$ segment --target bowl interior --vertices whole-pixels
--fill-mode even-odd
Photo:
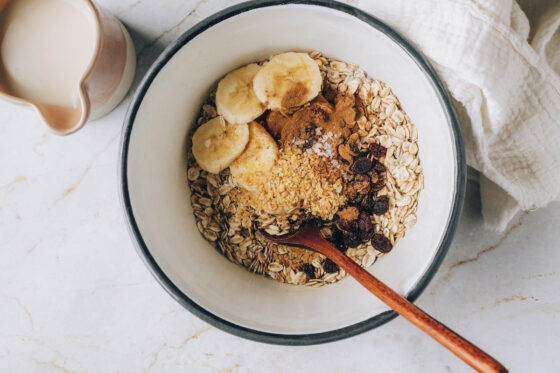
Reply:
[[[407,53],[386,35],[369,24],[351,15],[321,6],[291,4],[255,9],[238,14],[211,26],[191,40],[168,60],[150,85],[143,97],[132,126],[127,155],[127,182],[131,209],[141,236],[159,268],[183,294],[211,313],[238,325],[260,331],[284,334],[305,334],[334,330],[364,321],[388,309],[352,279],[319,288],[310,288],[285,285],[249,272],[243,268],[231,263],[204,240],[197,230],[192,212],[186,177],[185,151],[189,145],[187,135],[206,96],[224,74],[244,64],[268,58],[278,52],[320,50],[327,56],[358,64],[373,77],[389,84],[418,128],[420,156],[424,168],[425,188],[420,197],[417,225],[407,233],[390,254],[381,259],[369,270],[404,296],[416,285],[431,263],[446,231],[453,207],[457,178],[455,141],[441,100],[430,79]]]

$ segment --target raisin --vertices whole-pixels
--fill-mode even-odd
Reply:
[[[354,248],[358,246],[362,241],[359,233],[355,232],[348,232],[344,237],[344,245],[349,248]]]
[[[372,228],[372,230],[368,232],[364,231],[360,231],[360,237],[363,242],[366,242],[372,239],[372,238],[375,233],[375,232]]]
[[[339,251],[344,252],[348,249],[347,248],[344,244],[344,237],[343,232],[337,229],[333,234],[330,239],[330,241]]]
[[[371,183],[374,184],[378,183],[382,178],[382,176],[374,170],[370,170],[372,171],[368,174],[370,177]]]
[[[374,200],[375,200],[374,196],[370,195],[366,195],[362,200],[360,204],[360,208],[364,211],[365,211],[371,214],[372,213],[373,213]]]
[[[377,182],[373,184],[372,184],[371,188],[371,192],[376,192],[380,190],[385,186],[385,181],[383,180],[381,180]]]
[[[336,213],[336,224],[339,229],[346,231],[352,231],[358,229],[358,225],[359,211],[356,207],[351,206],[345,208],[341,210]]]
[[[350,143],[349,145],[350,149],[355,155],[359,154],[360,150],[359,145],[358,143]]]
[[[386,196],[380,196],[373,201],[373,204],[372,213],[376,215],[382,215],[386,213],[388,211],[389,207],[389,198]]]
[[[351,221],[347,221],[339,219],[336,221],[336,225],[338,229],[345,231],[355,231],[358,229],[357,220]]]
[[[323,265],[323,268],[326,273],[334,273],[338,271],[339,270],[339,266],[331,260],[327,258]]]
[[[384,173],[386,171],[386,167],[380,162],[376,162],[376,163],[373,167],[374,170],[378,173]]]
[[[386,156],[387,149],[381,145],[373,143],[372,143],[370,144],[369,145],[369,150],[373,157],[378,159]]]
[[[335,229],[334,232],[330,238],[330,240],[331,242],[336,244],[341,243],[343,238],[343,234],[341,230]]]
[[[363,157],[356,159],[352,167],[352,171],[356,174],[365,174],[371,170],[373,165],[371,160],[367,158]]]
[[[363,196],[369,193],[371,188],[371,178],[367,175],[357,174],[354,179],[349,185],[348,196],[351,200],[358,200]]]
[[[370,194],[364,197],[361,202],[360,205],[361,210],[368,212],[370,214],[378,215],[382,215],[388,211],[389,205],[389,200],[387,196],[376,197]],[[372,188],[374,192],[384,188],[384,182],[373,184]]]
[[[360,231],[371,232],[374,228],[374,226],[368,213],[364,211],[362,211],[359,216],[358,223],[358,227]]]
[[[372,246],[377,250],[382,253],[387,253],[391,251],[393,246],[392,245],[389,239],[381,234],[374,234],[372,238]]]
[[[304,263],[302,266],[302,270],[305,274],[306,272],[307,278],[311,280],[316,278],[315,272],[315,268],[312,264],[308,263]]]

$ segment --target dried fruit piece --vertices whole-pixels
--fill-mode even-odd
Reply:
[[[369,213],[373,213],[373,208],[375,200],[375,197],[372,195],[366,195],[362,200],[360,204],[361,209]]]
[[[347,191],[347,195],[350,200],[357,200],[363,196],[369,194],[371,187],[371,178],[367,175],[359,174],[355,176],[354,180],[350,183]]]
[[[374,224],[372,223],[370,215],[366,212],[362,211],[359,216],[358,223],[358,227],[360,231],[369,232],[373,230],[374,228]]]
[[[332,236],[331,235],[330,241],[339,251],[344,252],[348,249],[347,248],[344,243],[344,235],[341,230],[336,229]]]
[[[308,279],[315,279],[316,277],[315,272],[315,268],[312,264],[308,263],[304,263],[301,270],[307,275]]]
[[[372,168],[373,164],[371,160],[369,158],[363,157],[359,157],[361,158],[356,159],[353,165],[352,170],[354,173],[359,174],[365,174],[369,172]]]
[[[349,248],[354,248],[358,246],[359,246],[362,241],[359,233],[357,232],[348,232],[344,237],[344,245]]]
[[[385,184],[385,180],[382,179],[377,182],[373,184],[372,183],[371,192],[373,193],[377,192],[382,189],[384,188]]]
[[[337,218],[336,223],[338,227],[342,230],[349,231],[353,231],[358,229],[358,225],[359,211],[356,207],[350,206],[341,210],[336,213]]]
[[[375,232],[376,231],[372,230],[368,232],[364,231],[360,231],[360,237],[363,242],[367,242],[367,241],[371,240],[375,233]]]
[[[368,174],[370,177],[372,185],[377,183],[382,179],[382,175],[381,175],[376,171],[373,168]]]
[[[387,253],[391,251],[393,247],[389,239],[383,235],[381,234],[374,234],[372,238],[372,246],[377,250],[382,253]]]
[[[380,196],[373,201],[372,211],[371,212],[376,215],[382,215],[386,213],[388,211],[389,207],[389,198],[386,196]]]
[[[370,145],[369,143],[369,150],[373,157],[377,159],[385,157],[387,150],[384,146],[375,143],[371,143]]]
[[[384,173],[386,171],[386,167],[380,162],[376,162],[373,168],[377,173]]]
[[[331,260],[327,258],[323,265],[323,268],[326,273],[334,273],[338,271],[339,270],[339,266]]]

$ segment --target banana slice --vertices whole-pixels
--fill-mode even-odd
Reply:
[[[288,52],[272,57],[255,76],[253,84],[254,91],[259,100],[266,104],[268,108],[274,110],[285,109],[289,109],[300,106],[312,100],[319,94],[322,84],[322,77],[317,64],[311,57],[305,53]]]
[[[250,138],[246,150],[236,159],[230,165],[230,170],[233,177],[237,184],[250,191],[254,190],[258,184],[270,171],[278,155],[278,148],[276,142],[268,132],[262,126],[255,122],[250,122],[249,127]]]
[[[212,119],[199,127],[192,136],[192,151],[195,159],[201,168],[211,173],[218,173],[229,166],[245,149],[249,141],[249,128],[247,124],[228,124],[221,115]]]
[[[259,117],[265,110],[265,105],[258,99],[253,90],[253,80],[255,76],[262,67],[253,63],[233,71],[229,73],[219,82],[216,94],[216,104],[218,113],[224,116],[227,121],[231,123],[247,123]]]

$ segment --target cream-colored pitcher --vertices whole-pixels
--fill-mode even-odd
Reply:
[[[134,77],[136,62],[134,47],[127,31],[115,17],[99,9],[89,0],[0,0],[0,98],[35,109],[46,124],[57,135],[68,135],[82,128],[87,121],[101,117],[113,110],[124,97]]]

